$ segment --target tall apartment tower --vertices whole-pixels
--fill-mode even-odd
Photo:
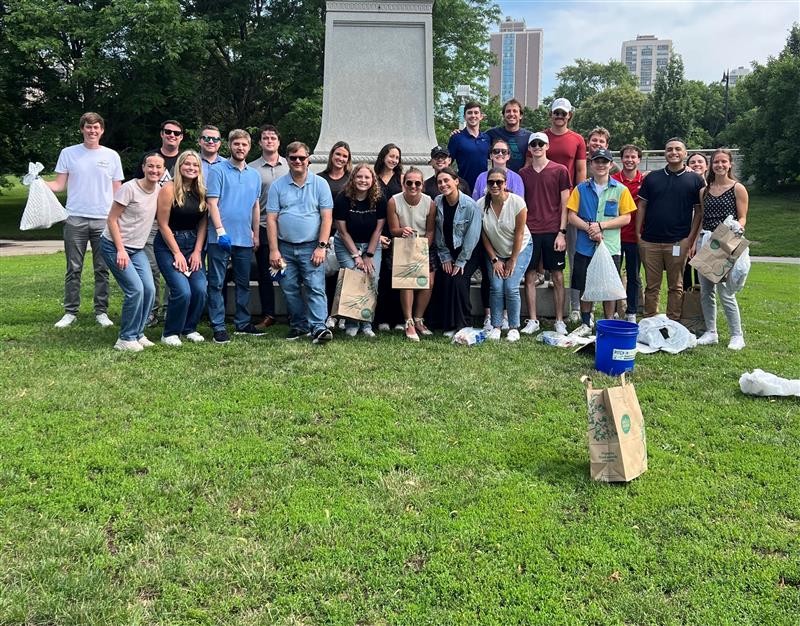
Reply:
[[[513,98],[515,98],[534,110],[539,105],[541,94],[541,76],[543,41],[543,29],[526,29],[525,21],[516,21],[508,17],[500,25],[500,32],[490,34],[490,49],[499,62],[492,65],[490,71],[489,90],[490,96],[498,96],[501,103]]]
[[[644,93],[650,93],[654,88],[657,72],[667,67],[672,51],[672,40],[659,39],[652,35],[637,35],[636,39],[623,42],[621,56],[621,60],[638,80],[638,90]]]

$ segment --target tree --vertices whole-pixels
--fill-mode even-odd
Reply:
[[[629,86],[635,88],[637,84],[635,78],[622,62],[610,60],[606,65],[581,58],[575,60],[575,64],[566,66],[556,74],[559,82],[554,92],[554,96],[567,98],[576,109],[581,106],[584,100],[596,94],[613,87]]]
[[[797,87],[800,82],[800,24],[794,23],[790,31],[786,45],[777,58],[771,56],[765,66],[754,64],[754,71],[743,79],[737,86],[744,103],[748,108],[726,132],[726,136],[737,143],[743,156],[743,168],[746,176],[754,176],[758,187],[773,189],[783,184],[800,182],[800,160],[797,156],[797,138],[800,134],[800,98]]]
[[[624,85],[610,88],[588,97],[577,111],[572,125],[574,130],[586,137],[590,130],[596,126],[601,125],[609,131],[611,136],[610,148],[617,150],[626,143],[632,143],[642,147],[646,146],[642,124],[642,117],[644,106],[647,100],[646,96],[630,85]]]
[[[650,148],[662,148],[670,137],[682,137],[685,141],[692,128],[693,113],[692,104],[684,76],[684,67],[681,56],[673,53],[666,68],[658,72],[653,91],[648,98],[643,110],[645,136]]]

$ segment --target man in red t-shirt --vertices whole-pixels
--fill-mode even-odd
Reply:
[[[636,220],[632,219],[621,231],[621,249],[622,257],[625,263],[627,304],[626,313],[626,321],[636,323],[636,314],[638,310],[638,297],[641,286],[640,275],[640,262],[638,248],[638,239],[636,231]],[[632,144],[627,144],[621,148],[620,153],[622,164],[622,170],[612,175],[612,178],[624,184],[636,201],[644,176],[638,169],[642,153],[640,148]]]
[[[556,98],[551,105],[550,128],[545,131],[549,139],[548,158],[556,163],[563,165],[567,168],[571,186],[575,186],[586,179],[586,144],[582,136],[568,128],[569,123],[573,116],[573,107],[567,98]],[[572,272],[576,238],[576,230],[572,225],[568,225],[566,240],[570,268]],[[570,289],[570,321],[580,322],[580,304],[578,291]]]
[[[563,270],[565,266],[567,215],[567,202],[570,192],[569,174],[566,167],[547,158],[549,138],[547,134],[541,132],[530,135],[528,151],[530,163],[521,169],[519,173],[524,183],[527,212],[527,225],[532,235],[533,253],[525,277],[526,298],[529,317],[521,333],[532,334],[539,330],[536,306],[536,285],[538,274],[536,269],[541,261],[545,270],[550,270],[554,288],[554,300],[556,321],[554,328],[559,334],[566,335],[567,331],[563,318],[564,302],[564,289]]]

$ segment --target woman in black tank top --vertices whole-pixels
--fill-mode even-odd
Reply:
[[[154,249],[159,268],[169,286],[169,297],[161,343],[176,347],[181,345],[180,335],[195,343],[204,341],[203,336],[197,332],[197,326],[206,306],[207,282],[204,264],[204,249],[207,231],[206,191],[199,155],[194,151],[189,150],[180,154],[176,163],[173,181],[165,183],[159,194],[157,218],[159,230],[154,242]]]

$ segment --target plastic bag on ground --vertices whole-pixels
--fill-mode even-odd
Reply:
[[[471,327],[464,327],[454,334],[452,341],[453,344],[470,346],[477,345],[484,342],[487,339],[489,332],[485,330]]]
[[[591,302],[613,301],[626,298],[626,292],[610,252],[604,242],[600,241],[587,268],[585,290],[581,300]]]
[[[642,319],[638,322],[639,329],[637,340],[637,351],[646,354],[662,351],[673,354],[678,353],[686,349],[696,347],[697,338],[686,327],[675,321],[670,319],[664,314]]]
[[[39,175],[43,168],[41,163],[29,163],[29,172],[23,179],[23,184],[29,185],[28,199],[20,223],[20,230],[43,229],[50,228],[53,224],[67,219],[68,214],[55,195]]]
[[[753,372],[746,372],[740,377],[739,382],[742,393],[750,395],[763,396],[795,396],[800,397],[800,379],[789,380],[764,371],[760,369],[754,369]]]

